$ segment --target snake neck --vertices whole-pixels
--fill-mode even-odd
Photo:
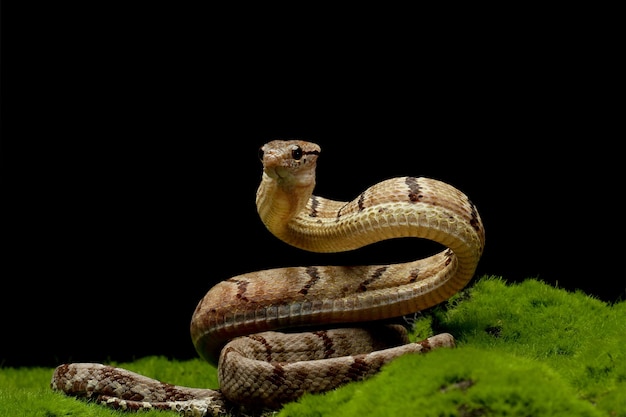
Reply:
[[[258,213],[263,223],[271,233],[282,240],[289,240],[288,236],[292,233],[289,226],[293,219],[306,208],[307,203],[311,197],[315,184],[315,180],[314,176],[307,181],[298,183],[293,181],[286,181],[280,178],[273,178],[264,171],[257,193],[256,203]]]

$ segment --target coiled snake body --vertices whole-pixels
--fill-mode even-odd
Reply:
[[[258,212],[264,224],[275,236],[296,247],[314,252],[335,252],[356,249],[382,240],[403,237],[425,238],[445,246],[440,253],[411,262],[385,265],[292,267],[259,271],[233,277],[214,285],[198,304],[191,322],[191,338],[200,356],[218,366],[220,391],[172,386],[120,369],[98,364],[77,363],[60,365],[54,372],[51,387],[69,394],[96,399],[117,408],[167,408],[191,415],[219,414],[235,403],[252,410],[259,407],[275,409],[307,392],[323,392],[353,380],[363,379],[377,372],[381,366],[398,356],[410,352],[424,352],[437,347],[454,346],[454,338],[448,334],[439,334],[418,343],[409,343],[403,326],[371,323],[420,311],[442,302],[463,288],[473,276],[484,247],[484,229],[477,209],[461,191],[443,182],[427,178],[404,177],[385,180],[367,189],[351,202],[334,201],[314,195],[316,161],[321,150],[318,145],[300,140],[275,141],[265,144],[260,150],[263,172],[256,199]]]

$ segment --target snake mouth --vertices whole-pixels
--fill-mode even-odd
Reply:
[[[264,174],[268,176],[270,178],[274,180],[280,180],[287,176],[287,173],[283,171],[279,170],[280,167],[273,167],[275,168],[266,169],[264,170]]]
[[[292,175],[288,167],[284,167],[277,163],[271,165],[267,163],[264,171],[270,178],[274,179],[278,179],[282,180],[292,176]]]

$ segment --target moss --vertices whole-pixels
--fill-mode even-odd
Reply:
[[[448,349],[432,352],[427,355],[415,355],[402,357],[392,363],[380,374],[366,382],[354,384],[323,396],[311,396],[303,398],[300,402],[286,406],[278,416],[374,416],[397,415],[446,416],[550,416],[554,415],[585,416],[602,416],[600,412],[588,402],[578,398],[573,389],[566,381],[547,365],[513,355],[486,351],[470,347],[452,350]],[[322,409],[318,408],[318,403],[325,403]]]
[[[502,279],[486,278],[479,281],[469,291],[469,300],[456,302],[456,297],[451,300],[453,308],[437,313],[444,329],[458,336],[461,346],[467,345],[533,359],[549,365],[560,373],[579,393],[581,397],[595,403],[602,402],[605,397],[615,395],[626,379],[626,302],[608,305],[581,292],[569,292],[551,287],[537,280],[527,280],[519,284],[507,285]]]
[[[483,277],[467,290],[455,296],[444,306],[433,309],[417,321],[420,337],[424,337],[424,323],[432,324],[431,333],[445,332],[455,334],[458,348],[400,358],[384,368],[380,374],[370,380],[346,386],[325,395],[307,396],[300,401],[286,406],[279,416],[344,416],[407,415],[414,414],[440,416],[529,416],[533,415],[626,416],[626,302],[610,305],[579,292],[570,292],[552,287],[538,280],[527,280],[519,284],[508,285],[501,278]]]
[[[108,364],[133,371],[161,381],[183,386],[217,389],[219,385],[216,368],[200,358],[186,361],[169,360],[161,356],[149,356],[134,361],[130,363],[123,363],[113,362]]]

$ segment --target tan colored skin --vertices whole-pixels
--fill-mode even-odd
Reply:
[[[473,276],[484,247],[484,228],[476,208],[462,192],[443,182],[427,178],[401,177],[383,181],[369,188],[349,203],[314,196],[316,162],[321,149],[315,143],[296,141],[271,141],[262,147],[263,174],[256,198],[258,213],[269,231],[282,240],[301,249],[318,252],[334,252],[352,250],[383,240],[404,237],[424,238],[445,246],[441,253],[411,262],[389,265],[292,267],[259,271],[234,277],[215,285],[198,304],[191,321],[191,337],[198,352],[205,360],[218,365],[221,392],[212,391],[204,396],[213,403],[231,402],[250,407],[277,408],[307,392],[324,392],[351,380],[363,379],[375,373],[385,363],[406,352],[422,352],[439,347],[454,346],[454,340],[450,334],[437,335],[419,343],[407,343],[406,332],[398,326],[370,326],[362,329],[362,323],[397,317],[413,313],[438,304],[465,287]],[[304,331],[315,326],[324,326],[314,331]],[[299,327],[303,333],[293,333]],[[288,335],[277,331],[288,330]]]

